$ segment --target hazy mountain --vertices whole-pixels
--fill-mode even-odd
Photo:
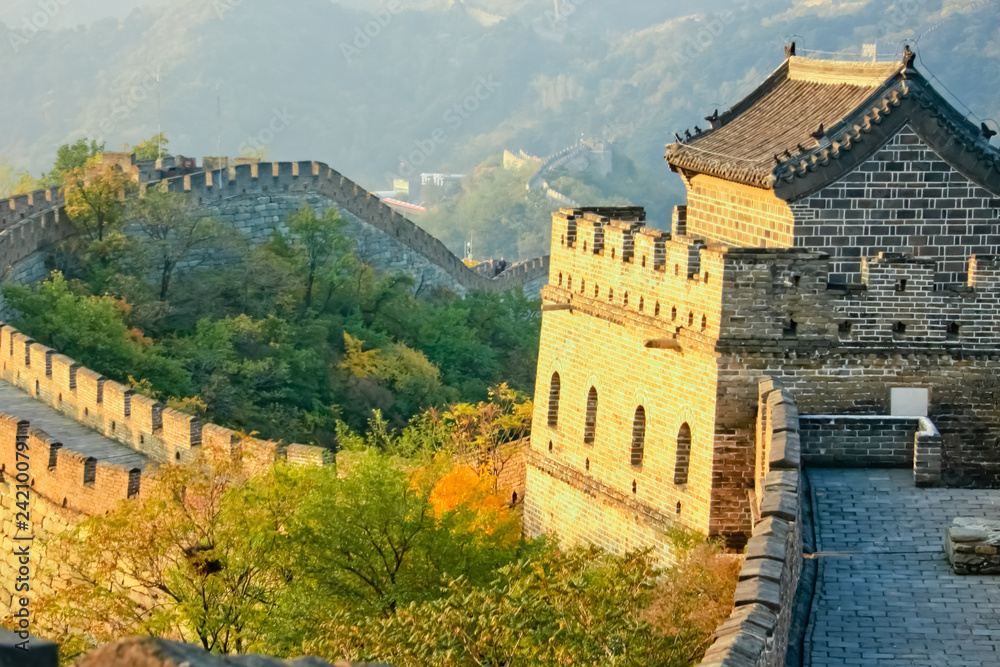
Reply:
[[[646,202],[663,214],[680,187],[662,163],[663,145],[717,107],[726,108],[781,63],[783,43],[795,38],[800,53],[860,59],[862,43],[878,42],[882,56],[895,57],[904,38],[917,39],[920,68],[935,74],[982,118],[1000,117],[1000,90],[979,85],[978,71],[996,71],[1000,62],[1000,17],[996,0],[905,0],[897,5],[873,1],[706,0],[697,4],[644,1],[578,0],[552,0],[394,0],[288,0],[189,0],[157,1],[67,0],[49,28],[32,35],[24,31],[23,16],[47,0],[7,0],[0,15],[0,73],[1,157],[37,172],[49,166],[57,146],[80,136],[104,138],[110,149],[151,136],[157,130],[157,72],[160,76],[160,120],[173,152],[198,156],[219,152],[219,99],[221,95],[222,151],[235,156],[245,144],[264,143],[274,159],[317,159],[326,161],[371,189],[382,189],[401,161],[420,162],[419,171],[463,171],[506,147],[544,155],[574,142],[581,134],[611,136],[651,183]],[[73,28],[82,16],[95,20]]]

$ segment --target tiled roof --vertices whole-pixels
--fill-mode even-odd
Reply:
[[[712,129],[667,147],[666,159],[674,170],[703,173],[766,189],[773,189],[783,198],[794,199],[817,190],[835,180],[869,156],[907,122],[954,166],[987,188],[1000,193],[1000,153],[981,136],[980,130],[949,105],[914,68],[906,68],[903,64],[825,61],[792,56],[746,98],[720,116]],[[814,136],[823,124],[823,132],[819,139]]]

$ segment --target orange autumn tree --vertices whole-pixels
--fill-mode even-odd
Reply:
[[[440,516],[457,511],[463,519],[459,522],[463,531],[475,531],[490,536],[498,543],[508,546],[516,546],[520,537],[520,526],[517,516],[503,494],[497,491],[494,478],[488,474],[478,474],[466,465],[454,465],[450,471],[438,480],[430,494],[430,502],[436,516]]]
[[[520,452],[519,443],[529,436],[533,404],[526,396],[504,383],[489,389],[489,400],[476,405],[466,404],[454,405],[443,417],[452,425],[450,449],[456,458],[479,476],[491,479],[494,491],[498,490],[500,478],[507,467]]]

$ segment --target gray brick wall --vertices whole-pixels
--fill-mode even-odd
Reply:
[[[835,282],[860,282],[862,257],[875,255],[880,251],[916,253],[936,260],[936,283],[964,283],[967,259],[974,254],[995,254],[1000,252],[1000,198],[975,184],[944,161],[909,129],[905,128],[870,159],[839,182],[791,206],[795,217],[795,246],[827,250],[834,259],[831,278]]]
[[[918,428],[917,419],[912,417],[866,416],[804,416],[800,417],[800,435],[802,458],[805,464],[812,467],[893,467],[908,468],[913,466],[914,438]]]

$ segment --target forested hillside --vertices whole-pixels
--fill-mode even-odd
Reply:
[[[83,136],[106,141],[109,150],[156,133],[158,89],[161,123],[175,153],[197,155],[219,153],[221,97],[221,150],[230,155],[263,148],[274,159],[323,159],[371,190],[383,190],[401,169],[463,173],[507,147],[545,156],[585,136],[615,138],[617,152],[634,164],[642,192],[626,196],[650,207],[652,222],[665,225],[670,206],[680,198],[680,183],[662,164],[663,145],[717,107],[725,109],[781,62],[782,44],[796,39],[800,55],[861,59],[863,43],[878,43],[880,57],[894,58],[906,37],[917,44],[919,69],[936,76],[981,118],[1000,118],[1000,90],[978,85],[976,73],[1000,67],[1000,17],[995,0],[906,0],[902,2],[811,0],[719,0],[697,4],[638,2],[611,5],[610,0],[512,0],[501,2],[401,2],[301,0],[282,4],[258,0],[178,0],[168,3],[150,1],[107,5],[90,15],[105,18],[67,30],[72,5],[60,8],[45,30],[32,35],[22,20],[40,6],[33,2],[5,4],[0,32],[3,133],[0,137],[0,159],[38,173],[58,146]]]

